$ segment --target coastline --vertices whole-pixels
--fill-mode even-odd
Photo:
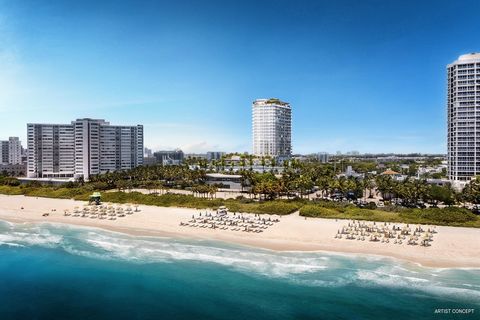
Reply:
[[[337,231],[349,221],[339,220],[315,218],[306,219],[295,214],[279,217],[281,221],[260,234],[255,234],[225,230],[202,229],[180,226],[180,222],[185,222],[200,211],[194,209],[171,207],[139,206],[140,211],[114,221],[67,216],[63,216],[63,210],[68,209],[72,211],[74,207],[82,205],[86,202],[73,200],[0,195],[0,219],[14,223],[57,223],[78,226],[90,227],[137,236],[160,237],[167,237],[200,240],[212,240],[277,251],[324,252],[331,253],[378,256],[399,259],[426,267],[441,268],[480,268],[480,256],[479,229],[458,227],[438,227],[431,247],[426,247],[388,244],[368,241],[364,242],[333,238]],[[51,216],[43,217],[43,212],[49,212]]]

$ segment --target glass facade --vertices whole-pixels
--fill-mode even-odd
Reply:
[[[258,156],[275,156],[286,157],[290,156],[292,152],[291,141],[291,108],[290,104],[281,101],[277,99],[258,99],[253,102],[252,109],[253,153]]]

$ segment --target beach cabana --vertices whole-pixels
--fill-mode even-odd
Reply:
[[[89,204],[93,204],[100,205],[101,203],[101,196],[100,192],[95,192],[91,194],[89,200]]]

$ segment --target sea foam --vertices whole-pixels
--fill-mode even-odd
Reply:
[[[390,259],[341,255],[330,255],[326,253],[310,253],[278,252],[223,244],[218,242],[202,241],[190,241],[167,238],[138,237],[97,229],[50,224],[28,225],[0,223],[0,246],[17,247],[20,251],[22,247],[37,246],[48,248],[59,248],[71,254],[95,259],[124,261],[131,263],[171,263],[188,261],[221,265],[236,271],[264,277],[280,278],[303,285],[324,287],[357,286],[411,289],[435,295],[459,295],[468,299],[480,299],[480,270],[453,270],[449,272],[434,272],[430,269],[404,263]]]

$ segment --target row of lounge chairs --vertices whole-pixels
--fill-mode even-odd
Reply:
[[[201,212],[197,215],[193,215],[191,219],[187,222],[181,222],[179,226],[214,229],[256,233],[260,233],[272,226],[280,220],[277,218],[264,218],[258,215],[235,214],[237,213],[230,214],[225,210],[214,214],[206,212]]]
[[[342,239],[362,241],[367,241],[385,243],[391,243],[400,245],[404,244],[413,246],[420,245],[426,247],[431,246],[431,242],[433,241],[433,234],[437,232],[435,226],[429,227],[419,225],[415,228],[411,228],[408,224],[402,227],[385,223],[381,224],[356,221],[355,220],[340,228],[334,238],[337,239]]]

